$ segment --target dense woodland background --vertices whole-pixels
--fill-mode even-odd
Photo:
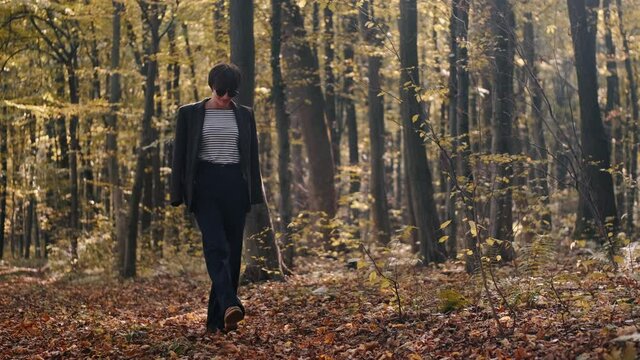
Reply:
[[[445,313],[469,306],[464,289],[476,292],[495,334],[512,333],[519,303],[529,306],[545,295],[562,319],[575,306],[588,315],[594,300],[574,297],[584,279],[612,289],[608,301],[617,304],[610,321],[637,335],[637,315],[640,257],[637,228],[639,116],[638,89],[640,14],[635,0],[482,0],[314,1],[310,0],[70,1],[0,1],[0,87],[0,257],[7,266],[36,268],[56,274],[99,274],[121,278],[184,272],[202,259],[199,231],[187,209],[167,206],[171,148],[178,106],[212,96],[207,84],[207,72],[217,61],[234,62],[245,76],[236,102],[255,107],[267,204],[254,207],[249,215],[245,237],[245,283],[306,273],[308,259],[326,259],[364,272],[363,281],[392,296],[389,305],[398,319],[411,318],[416,295],[402,284],[418,283],[415,272],[424,267],[454,276],[434,284]],[[585,338],[565,353],[575,355],[597,344]],[[506,354],[517,357],[535,354],[505,344]],[[630,356],[636,350],[609,349],[608,355]],[[577,316],[576,323],[590,322]]]

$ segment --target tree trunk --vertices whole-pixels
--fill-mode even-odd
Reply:
[[[148,234],[151,224],[151,220],[153,208],[153,176],[151,170],[151,155],[152,149],[147,149],[146,152],[145,166],[143,178],[142,206],[140,220],[140,229],[144,241],[143,245],[145,248],[150,246]],[[149,139],[151,143],[153,140],[153,124],[150,130]]]
[[[629,89],[629,102],[631,109],[631,133],[629,137],[630,148],[628,153],[629,165],[627,168],[627,172],[632,179],[634,183],[637,183],[637,158],[639,138],[638,140],[638,121],[640,120],[638,99],[636,83],[633,70],[630,49],[626,31],[624,27],[623,18],[623,13],[621,0],[617,0],[618,20],[620,32],[623,42],[624,61]],[[626,223],[626,231],[629,236],[635,238],[634,209],[636,194],[636,186],[630,186],[629,193],[627,196],[626,209],[627,216]]]
[[[158,242],[157,231],[162,228],[152,225],[157,219],[158,206],[159,200],[158,196],[163,196],[157,192],[162,189],[160,177],[159,146],[159,132],[155,125],[151,123],[149,143],[154,145],[147,149],[146,167],[144,172],[142,205],[141,228],[141,232],[144,237],[144,241],[143,245],[156,251]],[[154,81],[154,99],[158,99],[154,103],[154,116],[158,118],[162,118],[161,94],[157,81]],[[156,70],[156,79],[159,73]]]
[[[610,167],[609,141],[606,135],[601,117],[598,101],[598,90],[596,60],[596,29],[598,0],[567,0],[568,5],[574,51],[580,105],[582,161],[580,179],[578,184],[579,196],[579,205],[574,236],[581,239],[595,237],[602,245],[606,240],[608,232],[616,233],[619,223],[616,208],[612,177],[609,172],[601,171]]]
[[[390,241],[391,229],[386,191],[384,159],[385,147],[384,114],[384,110],[383,97],[378,95],[381,91],[380,74],[380,70],[382,62],[382,58],[377,56],[370,56],[368,61],[369,83],[368,93],[369,105],[368,110],[369,116],[370,157],[370,163],[371,173],[370,183],[372,199],[373,215],[373,227],[372,232],[375,241],[383,245],[387,245]]]
[[[357,117],[354,99],[354,80],[353,82],[355,55],[353,45],[358,28],[358,18],[354,15],[349,14],[344,16],[343,21],[343,26],[345,31],[349,37],[343,46],[343,54],[345,66],[343,77],[343,97],[341,101],[344,113],[344,120],[348,133],[349,164],[352,169],[348,171],[349,181],[349,193],[352,195],[360,191],[360,177],[352,172],[358,166],[360,157],[358,145]],[[360,232],[359,225],[360,211],[353,207],[350,212],[351,219],[356,225],[357,230],[355,236],[359,236]],[[340,152],[334,152],[334,157],[340,157]],[[334,143],[334,149],[340,147]],[[334,163],[339,164],[339,158]]]
[[[169,45],[169,52],[171,60],[167,67],[167,74],[171,75],[166,82],[166,89],[167,97],[170,102],[170,109],[177,111],[177,107],[175,110],[172,106],[175,105],[176,107],[181,103],[180,90],[179,83],[180,85],[180,64],[176,41],[176,27],[175,22],[171,22],[167,30],[167,34]]]
[[[571,161],[567,153],[566,145],[557,139],[554,143],[554,163],[555,161],[554,177],[556,181],[557,190],[563,190],[567,188],[568,178],[567,180],[568,171],[568,167]],[[567,91],[567,87],[565,81],[559,76],[552,78],[553,92],[558,109],[557,114],[559,120],[558,128],[563,124],[571,123],[568,117],[568,112],[570,108],[571,98]],[[558,131],[564,131],[564,129],[559,128]],[[567,67],[564,62],[562,67]]]
[[[229,28],[231,47],[231,62],[238,66],[242,73],[242,81],[237,99],[240,104],[249,106],[253,106],[254,102],[255,75],[255,51],[253,29],[253,2],[249,0],[235,0],[230,2],[230,28]]]
[[[181,24],[183,35],[185,40],[185,44],[188,61],[190,71],[193,85],[192,84],[193,96],[194,101],[199,101],[200,99],[198,88],[195,84],[198,84],[197,80],[195,66],[195,61],[193,56],[188,34],[188,28],[187,24],[183,22]],[[234,3],[234,1],[231,2]]]
[[[42,246],[43,237],[42,234],[42,230],[40,226],[40,220],[38,216],[38,206],[36,201],[33,210],[33,230],[32,228],[34,243],[34,256],[39,259],[43,257],[42,255],[44,252],[44,246]]]
[[[513,110],[514,95],[513,90],[514,56],[514,42],[513,38],[514,16],[508,0],[493,0],[491,11],[492,33],[495,44],[493,70],[493,116],[492,139],[492,154],[500,156],[508,156],[513,154],[512,144]],[[512,223],[512,193],[511,189],[513,178],[513,161],[495,161],[493,174],[495,187],[490,208],[490,236],[503,242],[500,247],[500,251],[503,261],[511,261],[515,256],[512,245],[513,238]]]
[[[493,86],[490,77],[486,75],[482,75],[481,80],[481,87],[487,91],[481,99],[481,111],[482,115],[480,121],[480,143],[481,152],[488,154],[492,152],[492,140],[493,106]]]
[[[126,227],[122,224],[126,215],[123,208],[123,195],[120,186],[120,181],[118,159],[117,132],[117,114],[121,97],[120,72],[119,74],[120,61],[121,19],[121,15],[124,10],[124,4],[119,1],[113,1],[114,13],[112,20],[112,35],[111,62],[110,66],[111,74],[109,80],[109,97],[110,111],[105,119],[107,131],[106,136],[105,149],[107,156],[107,167],[111,207],[115,220],[115,228],[114,230],[117,258],[115,266],[121,277],[124,273],[126,234],[120,230]]]
[[[317,48],[319,40],[320,24],[320,5],[318,1],[314,1],[312,7],[312,13],[311,26],[312,30],[310,38],[312,39],[311,44],[312,51],[315,58],[317,59]]]
[[[23,242],[24,246],[21,250],[24,252],[22,254],[23,258],[28,259],[30,258],[30,252],[32,236],[32,232],[31,232],[33,220],[33,201],[28,200],[27,205],[23,208],[24,212],[23,219]]]
[[[71,202],[70,215],[71,237],[71,260],[74,267],[78,258],[77,250],[80,227],[80,209],[78,191],[78,170],[77,157],[80,150],[77,132],[79,119],[77,114],[72,114],[70,120],[69,134],[70,140],[70,147],[69,162]],[[75,72],[78,66],[76,54],[73,54],[70,62],[67,66],[69,91],[70,100],[71,104],[79,104],[79,89],[78,80]]]
[[[481,129],[479,127],[479,111],[478,106],[479,104],[478,99],[479,95],[476,77],[472,77],[471,80],[470,86],[472,90],[470,94],[469,114],[470,128],[477,130],[478,134]],[[471,146],[471,153],[476,154],[480,153],[480,140],[481,138],[477,136],[473,138],[470,138]]]
[[[291,117],[291,131],[290,135],[292,139],[291,143],[292,153],[292,189],[292,202],[293,214],[308,209],[309,195],[306,177],[307,172],[305,167],[306,157],[304,153],[303,140],[301,132],[301,119],[294,113]],[[290,99],[294,96],[290,86],[285,88],[285,96]],[[286,106],[291,110],[287,110],[290,115],[292,114],[291,105]],[[290,104],[291,100],[287,100],[286,104]]]
[[[243,276],[244,281],[257,281],[271,279],[281,279],[283,275],[279,250],[276,241],[266,200],[263,204],[253,205],[251,211],[248,215],[244,234],[246,239],[245,260],[247,267]],[[238,103],[253,107],[255,82],[255,55],[253,25],[253,2],[248,0],[231,1],[230,12],[230,24],[231,62],[237,65],[241,70],[243,80],[239,90]]]
[[[159,12],[159,3],[150,3],[148,4],[140,3],[143,13],[146,13],[147,28],[150,33],[150,41],[149,46],[145,49],[147,53],[145,61],[146,75],[144,87],[144,110],[140,135],[140,141],[138,145],[136,164],[136,169],[129,208],[128,225],[128,235],[125,247],[125,257],[123,277],[134,277],[136,272],[137,236],[139,209],[143,187],[143,178],[145,172],[148,148],[151,144],[152,130],[152,118],[154,114],[155,79],[157,75],[158,63],[156,57],[158,52],[160,39],[159,34],[159,27],[160,23]]]
[[[438,200],[438,209],[439,213],[442,218],[448,218],[447,209],[447,196],[448,180],[446,171],[447,169],[447,160],[444,152],[441,151],[439,155],[438,168],[439,177],[438,190],[439,195]],[[438,39],[439,33],[436,28],[437,18],[435,11],[432,20],[433,24],[431,30],[431,36],[433,44],[433,49],[435,52],[433,73],[438,74],[442,73],[440,57],[437,55],[440,51],[438,43]],[[447,133],[447,122],[448,100],[443,99],[439,105],[438,117],[439,125],[439,134],[440,138],[444,139]],[[449,89],[451,89],[451,84],[449,84]],[[450,76],[452,76],[451,71]]]
[[[18,214],[21,204],[17,203],[16,204],[15,193],[12,198],[13,209],[11,219],[11,231],[10,250],[12,258],[15,259],[16,257],[17,246],[18,248],[16,233],[16,229],[18,222],[17,218]]]
[[[453,159],[455,164],[459,162],[457,154],[458,150],[458,125],[457,112],[458,108],[457,104],[458,98],[458,68],[457,64],[458,60],[458,32],[461,27],[458,23],[463,20],[460,18],[461,0],[451,0],[451,12],[449,28],[450,32],[449,69],[448,115],[449,129],[449,135],[451,139],[451,144],[450,155]],[[448,252],[448,256],[452,258],[456,257],[457,230],[456,207],[456,197],[452,193],[454,189],[456,167],[451,170],[447,160],[445,159],[443,169],[446,174],[446,186],[445,203],[446,219],[451,221],[445,231],[449,237],[446,244]],[[463,47],[467,45],[462,44]]]
[[[349,176],[349,194],[353,195],[357,193],[361,190],[361,181],[360,176],[355,169],[359,164],[360,155],[358,145],[357,116],[355,110],[355,106],[352,102],[346,104],[346,116],[345,121],[348,134],[349,164],[352,168],[347,172]],[[354,208],[351,212],[351,216],[354,222],[358,222],[360,215],[360,211]],[[371,73],[370,68],[368,73]],[[381,99],[376,101],[383,101]]]
[[[167,35],[169,46],[169,52],[171,60],[167,66],[167,72],[168,76],[165,82],[165,91],[167,95],[167,112],[176,113],[181,103],[180,84],[180,79],[181,69],[177,47],[176,32],[176,24],[175,21],[168,24]],[[162,193],[162,198],[160,204],[162,213],[163,223],[161,233],[158,238],[154,237],[154,242],[158,239],[162,239],[156,250],[157,255],[162,258],[164,245],[173,242],[174,244],[179,237],[177,226],[168,218],[174,216],[172,211],[167,211],[164,207],[164,195],[168,190],[166,182],[163,182],[163,188],[157,191]],[[161,161],[162,167],[170,167],[170,160],[172,152],[172,140],[165,140],[162,150]],[[215,6],[214,13],[214,18],[215,24],[219,24],[215,19],[215,13],[219,10]],[[169,135],[163,132],[161,134],[162,137]]]
[[[442,232],[434,198],[434,192],[431,173],[427,160],[425,143],[419,133],[421,131],[429,131],[426,122],[426,115],[417,100],[414,86],[420,86],[417,53],[417,9],[415,0],[400,0],[400,18],[399,22],[400,34],[400,55],[401,75],[400,79],[401,89],[401,114],[405,142],[406,174],[408,178],[411,196],[409,200],[415,216],[423,264],[434,262],[443,262],[446,258],[446,250],[439,240],[442,236]]]
[[[6,106],[2,106],[2,116],[0,119],[0,261],[3,259],[5,239],[5,227],[7,204],[7,180],[8,150],[7,143],[8,133],[7,128],[8,114],[8,110]],[[6,86],[3,86],[3,93],[6,93]]]
[[[535,162],[533,169],[530,183],[534,193],[538,195],[544,208],[541,220],[542,221],[541,228],[548,230],[551,228],[551,215],[549,207],[549,192],[547,178],[548,169],[547,160],[547,154],[548,152],[544,135],[543,100],[543,90],[538,75],[538,70],[535,49],[535,35],[533,22],[533,18],[531,12],[524,13],[524,33],[523,48],[526,66],[525,70],[528,74],[527,79],[528,86],[531,98],[531,111],[530,142],[532,143],[530,147],[530,156]]]
[[[324,51],[325,59],[324,63],[325,105],[325,114],[330,132],[330,137],[334,162],[336,169],[340,164],[340,127],[337,118],[336,112],[335,77],[333,72],[334,52],[334,31],[333,12],[327,4],[324,9]]]
[[[25,187],[27,190],[27,205],[25,209],[25,226],[23,227],[25,248],[24,251],[24,258],[28,259],[30,256],[30,252],[31,244],[34,243],[34,250],[37,246],[34,228],[35,216],[37,204],[37,200],[35,192],[37,185],[35,181],[37,168],[34,166],[28,166],[26,170]],[[26,117],[27,121],[25,125],[28,129],[29,137],[29,152],[28,159],[30,159],[29,163],[35,164],[37,152],[37,137],[36,133],[37,127],[37,120],[34,114],[29,113]]]
[[[150,159],[153,186],[152,197],[152,216],[151,241],[152,249],[157,256],[162,257],[162,250],[163,228],[162,224],[164,209],[164,194],[166,194],[166,187],[160,172],[161,166],[161,146],[160,131],[157,126],[152,126],[152,140],[155,144],[150,150],[151,154]],[[162,99],[159,79],[156,80],[156,96],[157,100],[156,109],[156,118],[164,118],[162,103]]]
[[[406,169],[408,168],[407,159],[407,155],[402,158],[405,171],[403,175],[405,188],[406,188],[404,201],[406,206],[407,211],[404,216],[406,225],[412,227],[410,238],[411,249],[413,254],[420,254],[422,248],[420,245],[420,238],[421,234],[418,228],[416,228],[417,224],[413,206],[412,205],[412,197],[411,188],[409,180],[409,176],[406,175]]]
[[[66,171],[64,174],[68,177],[69,165],[69,149],[67,135],[66,117],[60,114],[55,116],[53,127],[55,135],[55,142],[57,146],[56,157],[56,162],[59,169]],[[67,181],[61,178],[63,171],[55,173],[55,181],[60,184],[55,190],[55,194],[60,200],[50,203],[56,211],[66,214],[68,211],[69,202],[65,195],[69,190]],[[65,81],[64,67],[57,64],[54,70],[54,83],[56,94],[56,98],[61,102],[65,97]],[[52,223],[53,228],[63,227],[65,225],[59,225]],[[12,232],[16,227],[12,225]],[[13,254],[13,241],[12,243],[12,256]]]
[[[293,4],[291,0],[284,0],[283,5],[283,38],[284,42],[283,51],[283,58],[287,59],[285,75],[289,81],[292,95],[290,103],[291,109],[295,109],[295,115],[300,121],[302,133],[309,160],[310,210],[323,213],[329,219],[335,216],[337,209],[337,202],[334,181],[334,169],[330,143],[327,126],[324,117],[324,103],[318,73],[318,62],[306,38],[306,32],[304,28],[304,20],[298,6]],[[299,79],[309,79],[304,84],[300,83]],[[328,233],[324,232],[325,238]]]
[[[404,202],[403,197],[404,197],[403,190],[405,183],[405,176],[403,176],[403,160],[404,158],[402,148],[402,128],[399,126],[394,135],[394,140],[395,146],[394,151],[396,154],[396,160],[395,179],[394,188],[395,200],[394,207],[398,209],[402,208]]]
[[[89,27],[91,34],[90,48],[89,55],[91,63],[93,67],[91,82],[91,100],[101,99],[101,84],[98,70],[101,67],[99,54],[97,37],[95,25],[93,21],[90,21]],[[86,153],[83,157],[82,166],[82,172],[85,191],[85,199],[87,203],[98,198],[97,195],[96,188],[94,185],[95,178],[91,164],[91,152],[92,148],[91,144],[92,136],[92,132],[88,131],[86,147]],[[86,129],[91,129],[93,124],[93,117],[89,116],[87,119]],[[93,211],[87,211],[85,216],[93,216]],[[89,5],[89,0],[85,0],[85,4]]]
[[[382,66],[382,57],[378,55],[369,55],[367,60],[368,68],[368,106],[370,153],[370,178],[373,214],[373,226],[372,233],[374,240],[383,245],[387,245],[390,241],[391,229],[386,192],[384,159],[385,145],[384,116],[384,98],[381,94],[381,77],[380,70]],[[371,46],[378,51],[383,47],[382,36],[377,26],[382,26],[378,21],[374,20],[372,10],[369,10],[369,2],[364,2],[360,17],[360,27],[364,40]],[[349,102],[348,111],[352,112],[353,121],[355,124],[355,109],[352,101]],[[376,21],[376,26],[366,26],[367,21]],[[355,19],[353,19],[348,26],[355,27]],[[357,127],[354,123],[353,131],[357,133]],[[353,60],[353,50],[348,56]],[[353,93],[351,88],[349,94]],[[357,149],[357,138],[355,146]]]
[[[247,216],[247,225],[244,232],[246,240],[246,245],[244,254],[246,266],[245,271],[242,276],[242,283],[269,280],[282,280],[283,276],[282,261],[279,248],[276,242],[272,223],[266,202],[253,207]]]
[[[462,179],[461,186],[465,190],[468,185],[473,183],[473,177],[470,160],[472,146],[469,135],[469,82],[467,41],[468,37],[470,0],[458,0],[457,22],[456,35],[460,42],[460,46],[457,47],[457,80],[456,113],[458,141],[459,148],[457,162],[456,161],[457,168],[456,175],[458,179]],[[467,256],[465,260],[467,272],[477,267],[475,260],[476,256]],[[468,249],[477,249],[476,237],[472,236],[466,237],[465,246]],[[457,251],[456,246],[456,242],[449,239],[450,243],[448,249],[450,258],[454,258]]]
[[[58,115],[56,119],[56,130],[59,149],[61,154],[58,163],[60,168],[69,169],[69,149],[67,136],[66,119],[64,115]],[[64,68],[60,67],[56,67],[54,74],[54,82],[56,85],[56,95],[61,100],[65,97],[65,85]]]
[[[282,4],[281,0],[271,0],[272,9],[271,26],[272,30],[271,39],[271,51],[272,91],[272,99],[275,110],[275,118],[278,136],[278,168],[279,188],[280,232],[282,233],[283,257],[284,262],[287,267],[292,268],[295,251],[294,243],[287,225],[291,222],[292,214],[292,209],[291,186],[292,176],[290,168],[290,146],[289,129],[291,125],[290,119],[285,107],[286,101],[280,62],[281,42],[282,10]]]
[[[479,153],[484,156],[491,154],[492,132],[493,102],[493,88],[491,84],[490,75],[491,70],[487,67],[483,69],[479,75],[479,88],[484,89],[479,91],[480,97],[479,112],[480,112],[477,129],[479,136],[478,141]],[[477,161],[475,166],[476,182],[491,182],[491,165],[481,161]],[[477,204],[478,211],[478,216],[481,221],[488,221],[490,214],[490,198],[487,197],[478,199]],[[489,51],[485,51],[485,56],[490,57]]]
[[[225,18],[225,0],[216,0],[213,12],[213,36],[215,44],[214,52],[215,56],[214,62],[224,62],[228,57],[228,49],[229,47],[227,34],[228,24]]]
[[[606,75],[607,91],[604,122],[606,127],[609,131],[609,137],[613,136],[611,143],[612,161],[612,165],[616,170],[614,173],[614,178],[617,208],[617,215],[622,220],[622,216],[625,209],[625,195],[622,168],[624,164],[623,154],[624,150],[623,131],[623,119],[621,115],[618,71],[616,60],[616,49],[613,41],[611,17],[611,9],[610,0],[603,0],[602,4],[604,16],[605,41],[607,77]]]
[[[31,256],[31,246],[33,243],[34,257],[38,252],[38,240],[37,223],[38,219],[37,215],[38,201],[34,196],[29,199],[29,204],[27,207],[27,216],[26,227],[24,228],[24,232],[26,236],[25,246],[24,253],[24,258],[27,259]]]

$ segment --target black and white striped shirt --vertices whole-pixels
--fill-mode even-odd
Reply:
[[[232,109],[205,109],[205,116],[199,148],[199,159],[214,163],[221,164],[240,163],[240,158],[238,144],[239,133],[234,113]]]

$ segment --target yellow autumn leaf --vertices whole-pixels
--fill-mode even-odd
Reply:
[[[447,227],[452,221],[453,220],[448,220],[444,222],[440,225],[440,229],[443,229]]]
[[[469,220],[468,223],[470,227],[470,231],[472,236],[475,237],[477,236],[477,227],[475,222],[471,220]]]

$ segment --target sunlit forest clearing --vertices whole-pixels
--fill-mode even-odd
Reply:
[[[638,196],[640,13],[635,0],[255,0],[87,0],[79,1],[25,0],[0,3],[0,359],[132,358],[255,359],[632,359],[640,358],[640,261]],[[230,281],[237,290],[237,306],[223,306],[208,246],[205,191],[221,189],[222,177],[203,181],[206,122],[227,116],[214,110],[227,110],[237,147],[217,171],[237,174],[238,206],[248,205],[246,215],[224,220],[222,240],[229,238],[228,221],[237,221],[242,243],[239,281],[231,270]],[[241,76],[223,86],[214,64],[235,64]],[[227,311],[233,307],[242,315],[232,321]],[[212,328],[211,318],[225,320]]]

